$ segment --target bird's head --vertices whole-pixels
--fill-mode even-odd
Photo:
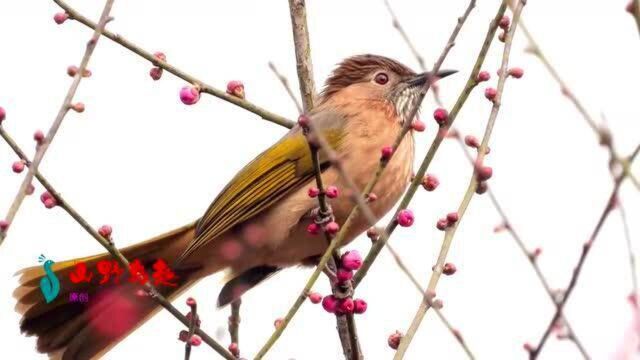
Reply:
[[[406,121],[419,97],[420,91],[428,79],[434,79],[443,78],[456,72],[449,70],[440,70],[435,77],[429,72],[417,74],[408,67],[392,59],[382,56],[366,54],[354,56],[346,59],[336,68],[326,82],[321,95],[321,102],[327,101],[332,97],[337,95],[344,90],[348,90],[350,95],[356,100],[364,100],[380,102],[388,102],[393,105],[395,113],[401,122]]]

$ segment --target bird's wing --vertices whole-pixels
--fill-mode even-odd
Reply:
[[[212,241],[233,227],[261,213],[290,193],[305,184],[313,177],[315,173],[308,145],[304,135],[300,129],[296,127],[278,142],[259,155],[238,173],[217,197],[197,224],[195,237],[189,244],[177,261],[179,263],[204,245]],[[334,149],[338,149],[343,139],[343,134],[341,128],[334,125],[341,123],[334,118],[326,119],[324,115],[321,119],[312,118],[319,130]],[[330,164],[321,150],[320,159],[321,169],[325,170]]]

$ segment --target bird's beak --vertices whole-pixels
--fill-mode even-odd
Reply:
[[[426,83],[428,79],[431,79],[434,83],[440,79],[456,73],[457,73],[457,70],[440,70],[435,76],[430,72],[425,72],[417,75],[406,80],[407,85],[410,87],[418,87],[422,86]]]

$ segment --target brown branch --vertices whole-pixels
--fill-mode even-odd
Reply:
[[[34,173],[35,177],[42,185],[56,200],[58,205],[74,219],[74,220],[115,258],[123,268],[129,268],[129,262],[120,252],[112,241],[101,236],[56,190],[37,169]],[[142,287],[149,293],[154,300],[172,314],[178,320],[188,327],[190,323],[188,319],[165,298],[161,295],[155,287],[148,281]],[[223,357],[229,360],[236,360],[232,355],[205,332],[198,328],[195,331],[203,340],[206,343]],[[29,164],[30,160],[1,125],[0,128],[0,135],[20,158],[22,160]],[[189,224],[184,227],[189,227],[193,224]]]
[[[633,13],[632,14],[636,23],[638,29],[639,35],[640,33],[640,0],[632,0],[631,4]]]
[[[627,175],[625,172],[616,178],[613,189],[605,207],[588,241],[583,245],[581,254],[578,263],[573,272],[572,276],[561,300],[556,306],[556,310],[550,322],[536,347],[530,351],[530,360],[536,359],[543,348],[554,326],[562,316],[563,310],[572,292],[576,285],[586,259],[605,221],[611,212],[615,207],[618,194],[622,182]],[[640,143],[630,158],[631,163],[640,150]]]
[[[233,104],[257,115],[266,120],[285,127],[289,128],[293,127],[294,122],[279,115],[271,112],[252,103],[242,98],[228,94],[225,92],[205,83],[197,78],[162,60],[157,58],[151,53],[143,49],[121,36],[105,29],[103,36],[122,46],[150,62],[155,66],[159,67],[192,84],[196,85],[201,91]],[[72,8],[62,0],[52,0],[68,13],[70,18],[77,21],[90,28],[95,29],[96,24]]]
[[[231,302],[231,314],[228,319],[228,329],[232,343],[234,343],[239,347],[239,327],[241,319],[240,316],[240,309],[242,301],[239,297],[238,299]]]
[[[101,14],[99,22],[94,31],[93,35],[86,45],[85,51],[72,83],[68,90],[64,100],[45,138],[39,145],[25,177],[5,218],[8,224],[12,223],[26,195],[28,187],[32,182],[34,175],[38,168],[49,146],[53,140],[63,121],[67,112],[71,109],[73,99],[81,81],[85,75],[89,61],[96,47],[98,41],[108,21],[110,13],[114,0],[107,0]],[[0,245],[2,244],[6,236],[8,229],[4,230],[0,229]]]
[[[501,100],[508,74],[508,67],[510,51],[514,34],[518,24],[526,0],[520,0],[518,5],[513,14],[513,20],[510,28],[506,36],[501,66],[499,72],[499,77],[496,96],[493,100],[493,105],[485,131],[481,145],[478,151],[477,164],[482,164],[501,104]],[[432,273],[427,292],[434,292],[443,269],[447,254],[450,247],[456,230],[461,222],[467,208],[478,186],[477,169],[474,168],[466,193],[458,209],[458,220],[445,231],[445,235],[437,262]],[[423,300],[408,330],[402,339],[393,360],[398,360],[403,358],[416,332],[419,327],[426,312],[431,307],[428,302]],[[496,23],[499,19],[493,19]],[[502,7],[506,4],[503,2]]]
[[[185,355],[184,359],[189,360],[190,358],[192,345],[190,340],[193,336],[198,325],[199,318],[197,312],[197,305],[194,299],[189,299],[194,301],[188,301],[190,308],[190,322],[188,328],[188,335],[185,342]]]

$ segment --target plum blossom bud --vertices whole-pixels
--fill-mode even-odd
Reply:
[[[437,221],[436,226],[437,229],[443,231],[449,226],[449,223],[446,218],[442,218]]]
[[[158,51],[153,54],[154,58],[158,59],[159,60],[166,61],[166,55],[162,52]]]
[[[67,73],[70,77],[74,77],[77,73],[79,69],[78,68],[78,67],[74,65],[71,65],[67,67]]]
[[[459,215],[457,212],[448,213],[446,218],[450,226],[451,225],[455,223],[459,220]]]
[[[488,166],[479,166],[477,170],[477,177],[480,182],[485,181],[491,178],[492,176],[492,168]]]
[[[314,304],[317,304],[321,302],[322,300],[322,295],[316,292],[311,292],[313,293],[309,293],[308,297],[310,301]]]
[[[467,135],[464,139],[465,144],[468,146],[476,149],[480,147],[480,144],[478,140],[475,136],[471,135]]]
[[[200,97],[200,93],[199,90],[194,87],[190,86],[184,86],[180,91],[179,95],[182,102],[187,105],[192,105],[198,102]]]
[[[5,120],[6,116],[6,110],[2,107],[0,107],[0,124]]]
[[[391,146],[384,146],[381,150],[381,156],[383,160],[389,160],[391,157],[394,151],[393,147]]]
[[[366,201],[370,203],[376,201],[378,197],[377,196],[375,193],[371,192],[366,195]]]
[[[337,280],[341,283],[343,283],[353,278],[353,271],[342,268],[339,268],[336,273]]]
[[[489,72],[487,71],[482,71],[478,73],[476,80],[478,82],[485,82],[489,80],[490,80],[491,76]]]
[[[391,334],[388,338],[388,346],[395,350],[397,349],[401,341],[403,334],[396,330],[395,333]]]
[[[442,273],[446,275],[453,275],[457,270],[456,266],[454,264],[450,263],[445,263],[442,269]]]
[[[333,199],[338,197],[339,195],[339,189],[335,186],[330,186],[326,188],[325,192],[327,197]]]
[[[229,352],[236,357],[240,356],[239,355],[239,347],[237,343],[233,342],[228,347]]]
[[[485,96],[488,100],[492,101],[496,98],[497,94],[497,90],[496,89],[492,87],[487,87],[489,88],[486,88],[484,94]]]
[[[534,346],[529,343],[524,343],[523,346],[524,350],[530,353],[533,353],[535,351]]]
[[[0,231],[5,231],[7,230],[9,226],[9,222],[6,220],[0,220]]]
[[[325,230],[328,234],[335,235],[340,230],[340,226],[337,222],[333,221],[331,222],[330,222],[325,226]]]
[[[24,161],[20,160],[15,162],[12,165],[12,171],[15,173],[20,173],[24,170],[25,166],[25,165]]]
[[[412,129],[415,131],[419,132],[423,132],[426,128],[426,124],[418,118],[416,118],[412,123]]]
[[[509,75],[517,79],[519,79],[523,76],[524,72],[523,68],[515,67],[514,68],[510,68],[508,71],[508,75]]]
[[[32,185],[34,184],[29,184],[27,187],[26,191],[25,191],[27,195],[32,195],[34,193],[35,189],[36,188]]]
[[[504,30],[508,30],[510,23],[511,22],[509,17],[506,15],[504,15],[501,19],[499,23],[499,27]]]
[[[341,267],[347,270],[358,270],[362,265],[362,261],[363,261],[361,256],[357,250],[352,250],[344,253],[341,257]]]
[[[186,300],[186,304],[191,307],[196,306],[196,304],[197,304],[195,299],[191,297],[190,297]]]
[[[322,303],[324,310],[330,313],[335,313],[338,307],[338,303],[339,301],[336,297],[332,295],[328,295],[323,298]]]
[[[308,196],[312,198],[314,198],[318,196],[320,192],[318,188],[314,187],[312,187],[308,189]]]
[[[350,297],[346,297],[348,298],[341,299],[338,304],[338,306],[336,310],[337,313],[344,314],[351,314],[354,312],[354,308],[355,306],[353,301]]]
[[[307,227],[306,230],[309,234],[314,235],[318,235],[320,232],[321,228],[318,224],[314,223],[310,223]]]
[[[443,308],[443,301],[440,299],[435,299],[432,303],[432,305],[434,308],[439,310]]]
[[[442,108],[438,108],[434,111],[433,116],[436,122],[441,126],[443,126],[446,122],[448,118],[448,113],[446,109]]]
[[[488,187],[488,185],[483,181],[482,181],[478,183],[475,193],[480,195],[485,193],[487,191]]]
[[[60,13],[56,13],[53,18],[56,23],[57,24],[59,25],[64,23],[69,17],[69,15],[65,12],[58,12]]]
[[[409,227],[413,224],[415,219],[414,215],[412,211],[408,209],[403,209],[397,214],[396,219],[399,225],[403,227]]]
[[[423,188],[428,191],[433,191],[437,188],[439,184],[439,180],[436,176],[431,174],[427,174],[423,179],[422,184]]]
[[[102,237],[107,238],[107,239],[111,237],[112,231],[112,227],[109,225],[102,225],[98,230],[98,232]]]
[[[503,42],[504,43],[506,41],[506,37],[507,33],[508,32],[504,31],[500,33],[498,37],[499,41]]]
[[[201,337],[199,335],[195,334],[193,334],[189,342],[193,346],[197,346],[201,345],[202,341]]]
[[[85,107],[84,103],[80,102],[77,103],[70,106],[70,108],[76,112],[81,113],[85,111]]]
[[[51,209],[57,205],[57,201],[53,195],[49,192],[47,191],[43,193],[42,193],[40,197],[41,202],[44,204],[47,209]]]
[[[44,141],[45,137],[44,133],[40,130],[38,130],[34,133],[33,137],[37,144],[40,145]]]
[[[184,342],[186,342],[188,338],[188,331],[184,330],[181,330],[179,333],[178,340]],[[144,292],[143,290],[139,290],[139,291],[143,291]]]
[[[233,80],[235,81],[229,81],[227,85],[226,92],[229,94],[237,97],[243,99],[245,98],[245,92],[243,83],[240,81]]]
[[[303,114],[298,117],[298,123],[302,128],[306,128],[309,127],[310,119],[309,117]]]
[[[357,314],[362,314],[366,312],[368,306],[366,302],[362,299],[356,299],[352,302],[354,302],[354,312]]]
[[[372,227],[368,229],[366,234],[372,242],[377,240],[379,236],[379,232],[378,231],[375,227]]]
[[[282,324],[284,320],[281,318],[279,318],[274,321],[274,326],[276,329],[281,327]]]
[[[163,73],[163,69],[158,67],[154,67],[150,69],[149,74],[151,78],[155,81],[160,80]]]

